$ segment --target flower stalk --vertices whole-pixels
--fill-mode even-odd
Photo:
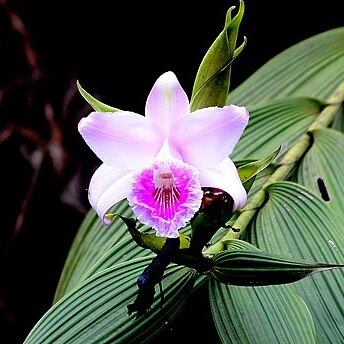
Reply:
[[[271,184],[280,181],[285,180],[293,169],[302,158],[309,148],[311,144],[311,137],[309,133],[316,129],[328,127],[333,121],[335,115],[343,104],[344,100],[344,82],[342,82],[329,98],[324,109],[310,126],[305,134],[304,133],[285,154],[281,160],[279,166],[262,187],[260,191],[258,191],[250,201],[249,200],[232,226],[237,231],[230,230],[217,242],[205,250],[204,253],[207,256],[211,256],[224,250],[227,248],[227,243],[232,239],[238,239],[243,233],[257,212],[264,203],[266,196],[266,188]]]

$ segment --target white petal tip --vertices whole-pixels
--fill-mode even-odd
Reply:
[[[85,125],[86,117],[85,117],[81,118],[81,119],[78,124],[78,130],[80,133]]]
[[[232,110],[240,117],[245,121],[247,122],[249,118],[249,113],[246,107],[242,106],[239,106],[232,104],[227,107],[230,108]]]
[[[157,79],[156,83],[162,83],[166,85],[173,85],[178,84],[179,86],[179,82],[176,76],[172,71],[168,71],[163,74]]]

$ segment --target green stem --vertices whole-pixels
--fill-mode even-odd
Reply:
[[[206,256],[215,254],[227,248],[227,242],[232,239],[238,239],[243,233],[257,212],[266,200],[266,188],[271,184],[280,181],[285,180],[293,169],[302,158],[307,151],[311,143],[311,139],[309,133],[315,129],[327,127],[332,123],[335,115],[339,110],[344,100],[344,82],[340,84],[340,85],[329,98],[326,106],[309,128],[285,154],[280,162],[279,166],[262,187],[245,206],[242,210],[241,213],[232,226],[236,231],[230,231],[217,242],[208,248],[204,253]]]

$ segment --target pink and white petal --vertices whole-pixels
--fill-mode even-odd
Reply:
[[[88,197],[91,205],[105,225],[107,225],[111,222],[103,217],[112,206],[121,200],[127,197],[133,172],[132,171],[118,170],[106,164],[102,164],[95,172],[92,177],[90,183],[88,193]]]
[[[242,134],[249,120],[249,114],[245,107],[240,107],[233,105],[222,107],[211,107],[198,110],[183,118],[172,127],[172,133],[170,137],[170,141],[172,145],[182,156],[184,161],[198,168],[220,163],[224,159],[229,156]]]
[[[234,164],[231,159],[227,158],[216,166],[209,168],[205,168],[200,170],[200,182],[202,187],[213,187],[221,189],[225,191],[230,194],[234,201],[233,210],[244,207],[247,199],[247,194],[242,184],[235,165]]]
[[[136,169],[148,163],[157,153],[160,149],[163,143],[163,136],[161,130],[150,120],[136,113],[123,111],[124,112],[108,113],[93,112],[88,116],[81,119],[78,126],[79,131],[86,142],[98,157],[105,163],[119,169]]]
[[[159,77],[155,83],[147,99],[145,113],[146,117],[150,119],[161,126],[164,130],[165,135],[167,136],[172,125],[180,119],[190,113],[190,111],[188,98],[185,92],[181,86],[177,78],[173,72],[166,72]]]

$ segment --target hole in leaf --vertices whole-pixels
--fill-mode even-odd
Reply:
[[[318,178],[317,181],[318,186],[322,199],[327,202],[328,201],[330,201],[330,198],[325,184],[323,180],[324,179]]]

